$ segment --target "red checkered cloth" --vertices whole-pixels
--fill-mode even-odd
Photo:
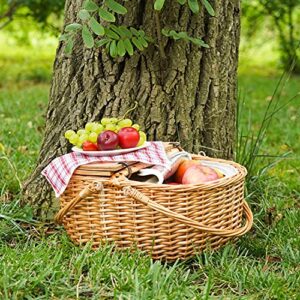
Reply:
[[[70,153],[62,156],[55,159],[42,171],[42,175],[44,175],[54,190],[56,197],[59,197],[65,190],[70,180],[75,169],[80,166],[86,164],[93,162],[140,162],[152,165],[159,165],[170,169],[170,162],[165,151],[164,146],[162,142],[150,142],[148,147],[129,153],[111,156],[91,156],[75,152]]]

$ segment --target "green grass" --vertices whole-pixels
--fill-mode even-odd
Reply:
[[[209,251],[188,261],[171,264],[155,262],[140,252],[133,253],[114,251],[109,245],[97,251],[90,250],[88,246],[83,249],[75,246],[70,242],[63,229],[37,222],[32,215],[30,207],[19,208],[19,182],[23,181],[34,166],[43,134],[44,116],[46,110],[49,88],[49,83],[54,46],[41,48],[38,44],[35,48],[23,47],[9,51],[1,47],[0,57],[0,194],[0,299],[197,299],[299,299],[300,267],[300,237],[298,231],[300,224],[299,202],[300,198],[299,179],[300,168],[299,155],[300,151],[299,128],[299,99],[295,100],[277,114],[270,127],[262,147],[262,153],[276,155],[291,151],[289,158],[279,163],[259,180],[250,182],[248,200],[255,215],[254,227],[252,231],[233,245],[229,245],[216,252]],[[280,72],[274,68],[270,62],[265,63],[257,57],[251,61],[242,56],[239,79],[240,94],[246,101],[240,126],[247,127],[255,135],[261,123],[264,111],[280,76]],[[281,104],[300,92],[299,77],[290,77],[280,99]],[[42,70],[43,76],[35,76],[37,70]],[[261,159],[259,167],[268,162]],[[29,67],[20,64],[27,61]]]

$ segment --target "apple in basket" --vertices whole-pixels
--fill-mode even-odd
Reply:
[[[125,127],[121,129],[120,129],[118,133],[119,146],[122,148],[133,148],[137,146],[139,142],[140,138],[140,134],[139,133],[135,128],[131,127]]]
[[[103,132],[98,136],[97,141],[98,149],[101,150],[115,150],[119,143],[118,133],[117,135],[114,131],[108,130],[107,130]]]
[[[219,179],[219,175],[218,174],[213,168],[199,164],[198,165],[194,165],[189,167],[184,174],[182,181],[183,184],[195,184],[204,183],[212,181]]]
[[[184,175],[188,168],[194,165],[199,165],[199,162],[194,160],[186,160],[182,162],[177,169],[175,175],[175,181],[178,183],[182,183],[182,180]]]

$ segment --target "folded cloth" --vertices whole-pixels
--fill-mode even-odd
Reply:
[[[128,153],[118,155],[102,156],[91,156],[75,152],[69,153],[55,159],[44,169],[41,173],[51,185],[54,190],[56,197],[59,197],[65,190],[76,168],[82,165],[94,162],[140,162],[152,165],[158,165],[170,169],[170,161],[165,151],[164,144],[161,142],[149,142],[149,146],[145,148]]]

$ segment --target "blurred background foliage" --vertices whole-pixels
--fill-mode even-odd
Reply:
[[[242,0],[242,7],[243,15],[242,19],[243,29],[243,37],[247,42],[243,43],[245,47],[254,42],[260,41],[254,45],[254,48],[260,47],[264,47],[264,44],[271,42],[278,52],[278,62],[282,68],[287,69],[289,68],[292,62],[294,62],[294,73],[300,73],[300,52],[299,48],[300,38],[300,0]]]
[[[50,32],[54,34],[58,33],[62,24],[63,10],[65,1],[61,0],[0,0],[0,29],[4,29],[14,34],[16,33],[20,36],[23,34],[25,37],[29,30],[36,29]],[[12,29],[17,29],[17,32],[10,30]],[[24,25],[26,26],[19,26]]]
[[[246,52],[247,56],[253,54],[246,51],[250,49],[263,54],[265,50],[268,54],[272,50],[272,57],[266,56],[267,60],[273,59],[277,66],[283,69],[288,69],[293,61],[294,63],[294,73],[300,73],[300,52],[299,48],[300,36],[300,0],[242,0],[242,37],[241,50]],[[24,44],[35,43],[36,39],[46,39],[52,36],[58,36],[63,23],[63,18],[64,0],[0,0],[0,33],[9,33],[9,37],[16,42]]]

